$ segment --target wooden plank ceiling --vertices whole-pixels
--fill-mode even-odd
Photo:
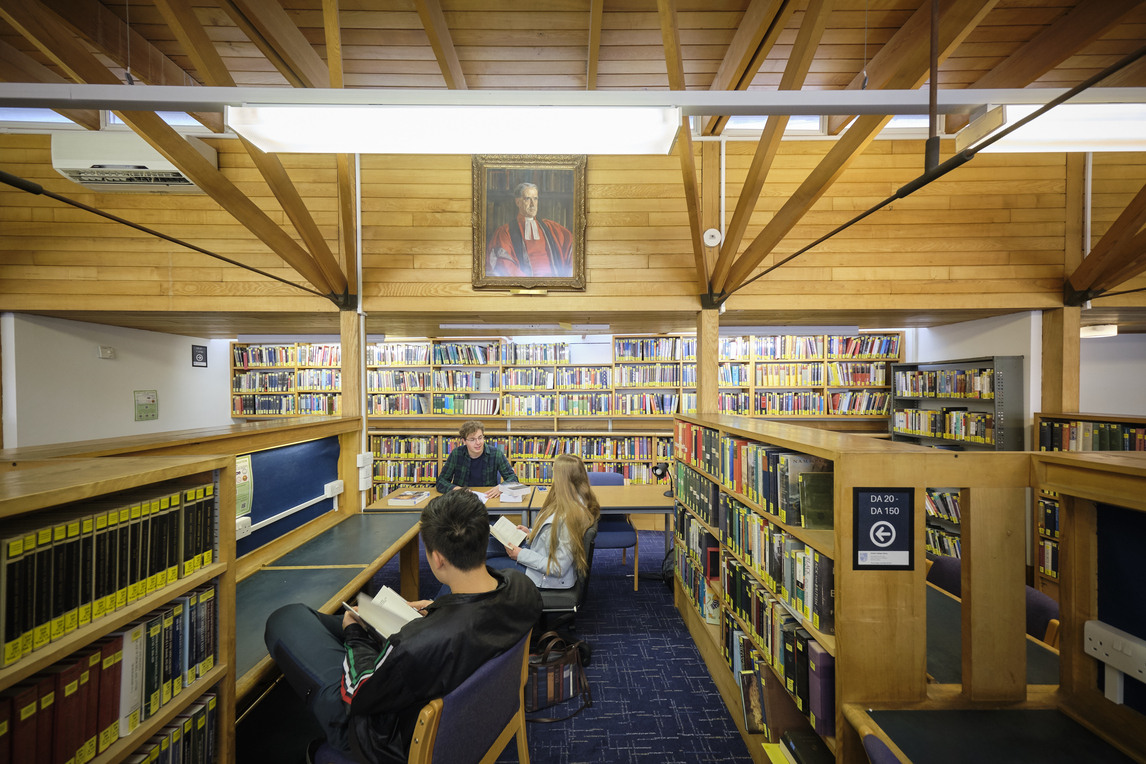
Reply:
[[[535,0],[527,4],[514,0],[4,0],[0,5],[0,80],[11,82],[143,83],[297,87],[576,90],[823,90],[921,88],[930,81],[931,0]],[[1141,46],[1146,36],[1146,0],[940,0],[937,55],[939,88],[1071,87]],[[755,276],[773,248],[882,129],[888,116],[832,117],[829,128],[840,139],[759,234],[749,240],[743,234],[782,137],[783,120],[773,120],[759,141],[743,195],[729,216],[726,240],[716,257],[705,256],[700,233],[704,222],[690,136],[683,131],[677,143],[694,249],[698,303],[713,304]],[[340,237],[333,248],[322,236],[277,158],[245,146],[291,222],[293,233],[280,229],[151,113],[122,113],[126,123],[179,166],[309,284],[336,301],[356,290],[353,163],[338,157]],[[1146,270],[1146,188],[1095,247],[1095,256],[1069,277],[1068,292],[1082,296],[1102,294]],[[210,336],[264,331],[269,323],[311,326],[331,317],[150,315],[99,317],[103,322]],[[859,323],[854,316],[772,316],[763,312],[745,312],[722,323]],[[977,317],[964,314],[914,314],[909,316],[865,316],[864,324],[931,325]],[[1146,86],[1146,59],[1111,77],[1110,85]],[[434,333],[434,316],[387,317],[412,333]],[[691,316],[632,316],[646,329],[692,322]],[[611,317],[562,315],[538,316],[539,323],[609,323]],[[91,110],[60,108],[63,115],[89,129],[99,124]],[[718,136],[728,120],[716,116],[703,122],[702,133]],[[220,114],[192,115],[214,132],[222,129]],[[1115,312],[1112,318],[1141,326],[1144,317]],[[963,123],[952,116],[945,128],[956,131]]]

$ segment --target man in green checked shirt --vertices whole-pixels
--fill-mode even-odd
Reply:
[[[437,490],[442,494],[461,488],[493,486],[484,493],[488,499],[500,495],[500,482],[519,482],[504,453],[495,446],[486,447],[483,422],[476,420],[468,420],[461,425],[459,433],[464,443],[451,451],[439,475],[436,485]]]

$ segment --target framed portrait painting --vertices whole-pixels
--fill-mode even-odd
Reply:
[[[560,290],[583,290],[585,286],[585,156],[543,155],[486,155],[473,157],[473,258],[472,283],[475,288],[538,288]]]

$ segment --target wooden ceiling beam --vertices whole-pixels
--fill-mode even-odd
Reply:
[[[788,120],[787,116],[770,116],[767,121],[757,146],[733,214],[728,226],[713,272],[713,285],[724,283],[780,145]],[[827,19],[835,4],[835,0],[809,0],[804,19],[797,34],[797,38],[781,79],[779,90],[799,90],[803,85],[826,27]]]
[[[1024,88],[1072,56],[1116,25],[1130,12],[1141,5],[1141,0],[1081,0],[1081,1],[983,75],[968,87],[974,89],[1009,88]],[[951,135],[969,124],[969,116],[965,114],[946,115],[945,131]]]
[[[0,80],[11,82],[37,82],[57,84],[70,82],[4,41],[0,39]],[[52,109],[57,113],[89,130],[99,130],[101,126],[100,111],[93,109]]]
[[[683,116],[677,132],[675,146],[681,165],[685,198],[697,277],[698,294],[709,295],[710,287],[702,239],[700,216],[701,212],[700,195],[689,117]],[[670,89],[682,91],[686,89],[676,10],[676,0],[657,0],[657,5]]]
[[[272,191],[308,249],[311,257],[326,279],[339,292],[345,287],[346,278],[337,260],[277,155],[269,154],[240,136],[240,141]],[[156,0],[156,4],[172,32],[188,54],[197,70],[208,85],[216,87],[234,87],[235,83],[217,50],[210,40],[187,0]]]
[[[1101,281],[1098,285],[1104,292],[1112,290],[1146,271],[1146,228],[1125,240],[1119,248],[1119,253],[1124,263],[1122,267],[1114,271],[1110,277]]]
[[[587,69],[586,90],[595,90],[597,86],[597,80],[603,20],[603,8],[604,0],[590,0],[589,21],[589,38],[587,54]]]
[[[347,291],[349,295],[358,295],[358,242],[356,181],[354,158],[351,154],[340,153],[335,155],[336,164],[337,200],[339,218],[340,264],[347,281]],[[322,4],[328,68],[330,72],[330,86],[335,89],[344,87],[344,72],[339,5],[339,0],[323,0]]]
[[[752,0],[742,17],[731,42],[709,88],[713,91],[730,90],[746,90],[787,24],[797,4],[791,0]],[[705,135],[719,135],[728,121],[728,116],[715,115],[706,118],[701,131]]]
[[[218,0],[234,21],[289,82],[293,87],[326,88],[331,80],[328,67],[279,3],[262,0]]]
[[[927,79],[928,71],[931,12],[931,0],[922,0],[920,7],[849,83],[845,90],[865,90],[865,71],[867,80],[866,89],[912,89],[920,87]],[[941,63],[957,48],[990,10],[996,5],[998,1],[964,3],[959,0],[941,0],[939,13],[941,24],[938,59]],[[891,81],[908,64],[908,57],[914,63],[921,56],[924,63],[920,76],[908,84],[893,86]],[[835,115],[828,118],[828,134],[837,135],[854,117],[847,115]],[[968,23],[948,23],[954,18],[966,19],[972,13],[974,18]]]
[[[1112,276],[1120,274],[1135,257],[1135,247],[1131,245],[1140,235],[1140,231],[1146,223],[1146,185],[1144,185],[1067,280],[1069,288],[1080,294],[1109,290],[1112,281],[1116,284],[1122,282],[1113,280]]]
[[[748,279],[751,273],[773,250],[869,144],[890,120],[892,115],[863,115],[856,120],[738,258],[723,283],[713,281],[714,291],[721,294],[731,293]],[[888,89],[910,89],[919,87],[926,79],[930,65],[930,33],[922,34],[911,22],[921,15],[917,11],[879,53],[881,87]],[[939,35],[940,62],[971,32],[998,0],[941,0]],[[925,17],[929,22],[931,2],[924,2]]]
[[[453,90],[466,90],[467,85],[448,26],[438,0],[414,0],[417,11],[445,80],[447,88]]]
[[[341,294],[342,290],[329,283],[309,254],[181,136],[155,112],[115,112],[136,132],[163,155],[317,289],[326,294]],[[119,84],[119,79],[92,55],[56,14],[33,0],[7,0],[0,8],[0,16],[78,82],[92,84]]]
[[[186,71],[177,65],[153,45],[97,0],[40,0],[42,6],[52,11],[77,35],[83,37],[110,59],[148,84],[184,86],[200,84]],[[188,112],[191,116],[214,133],[222,133],[224,129],[221,112]]]

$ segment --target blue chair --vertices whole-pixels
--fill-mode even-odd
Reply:
[[[622,563],[626,562],[627,548],[632,547],[634,551],[634,591],[638,590],[639,541],[637,533],[628,516],[604,515],[599,519],[596,548],[622,548]],[[613,472],[599,472],[589,471],[588,475],[590,486],[624,485],[625,481],[623,474]]]
[[[961,558],[946,556],[938,556],[933,559],[926,576],[926,580],[956,596],[961,598]]]
[[[489,764],[497,760],[511,738],[516,736],[518,760],[522,764],[529,764],[525,714],[524,691],[528,668],[530,633],[527,633],[514,647],[488,661],[451,692],[426,704],[420,711],[408,758],[409,764]],[[324,743],[314,758],[315,764],[355,764],[351,757]]]
[[[871,764],[902,764],[902,761],[883,740],[873,733],[869,733],[864,735],[862,739],[863,746],[866,753]]]
[[[1048,595],[1026,585],[1026,633],[1030,635],[1052,647],[1058,647],[1059,618],[1060,612],[1058,602]]]

